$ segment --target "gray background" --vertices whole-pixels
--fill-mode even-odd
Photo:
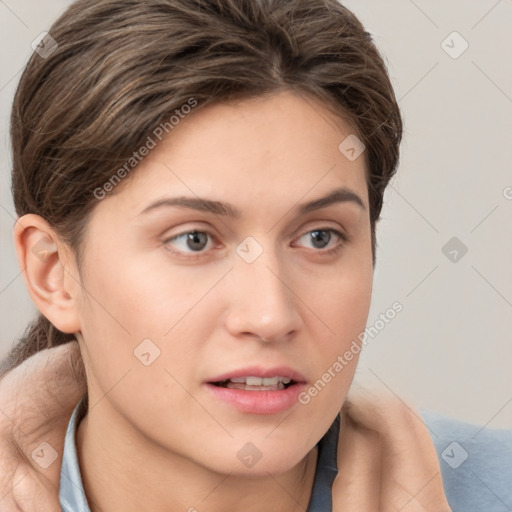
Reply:
[[[386,202],[378,230],[379,248],[369,326],[397,300],[404,309],[367,343],[356,378],[361,383],[376,382],[421,407],[492,427],[512,427],[512,174],[511,170],[512,154],[512,0],[477,0],[425,1],[415,0],[353,0],[345,2],[361,19],[386,57],[405,121],[405,135],[399,172],[386,194]],[[35,312],[16,262],[11,235],[15,217],[10,192],[10,155],[7,120],[15,87],[31,51],[31,41],[48,28],[69,1],[0,0],[0,270],[0,356],[4,355]],[[457,260],[443,247],[453,237],[458,237]],[[470,46],[457,58],[451,58],[464,47],[460,36],[450,36],[455,30]],[[461,243],[469,249],[462,257]]]

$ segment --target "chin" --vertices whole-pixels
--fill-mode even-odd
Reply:
[[[202,465],[210,470],[220,474],[230,474],[234,476],[259,478],[266,477],[270,474],[274,475],[283,474],[293,469],[304,459],[315,445],[309,449],[290,439],[289,444],[284,446],[282,442],[272,442],[268,440],[240,443],[230,443],[230,446],[221,447],[215,450],[211,450],[207,459],[202,456]]]

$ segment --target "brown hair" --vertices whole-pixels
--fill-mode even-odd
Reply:
[[[12,185],[17,215],[33,213],[44,217],[72,248],[80,262],[80,243],[88,217],[96,203],[94,191],[103,186],[146,140],[156,127],[193,98],[199,108],[213,103],[262,95],[288,88],[318,98],[350,124],[364,144],[370,205],[373,263],[376,249],[375,226],[381,212],[384,190],[397,167],[402,129],[402,120],[385,65],[369,34],[356,17],[336,0],[77,0],[50,28],[49,33],[56,43],[46,40],[48,55],[34,53],[24,71],[15,96],[11,121],[13,157]],[[72,340],[75,336],[58,331],[44,316],[40,315],[4,364],[4,372],[38,350]]]

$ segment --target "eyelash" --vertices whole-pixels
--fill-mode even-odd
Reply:
[[[316,228],[308,231],[299,237],[299,239],[306,235],[307,235],[316,231],[323,231],[328,232],[335,235],[338,239],[338,243],[333,247],[329,249],[311,249],[315,252],[324,255],[332,255],[340,251],[349,241],[349,237],[342,232],[333,228],[326,227]]]
[[[327,256],[336,254],[350,241],[349,237],[341,231],[328,227],[320,227],[307,231],[296,239],[299,239],[311,233],[318,231],[324,231],[335,235],[340,240],[332,249],[317,249],[319,250],[311,249],[311,250],[319,254]],[[210,239],[215,240],[216,236],[205,230],[192,229],[192,230],[182,232],[165,239],[162,242],[167,246],[172,241],[189,234],[194,233],[199,233],[207,235]],[[166,248],[174,254],[189,259],[195,259],[203,257],[207,251],[197,251],[185,252],[172,249],[168,247]]]

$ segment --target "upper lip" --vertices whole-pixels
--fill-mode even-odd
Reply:
[[[207,380],[210,383],[226,381],[233,378],[250,377],[250,376],[263,378],[280,377],[288,378],[295,382],[300,383],[306,382],[305,377],[300,372],[284,366],[278,367],[266,368],[253,366],[251,367],[241,368],[230,371]]]

